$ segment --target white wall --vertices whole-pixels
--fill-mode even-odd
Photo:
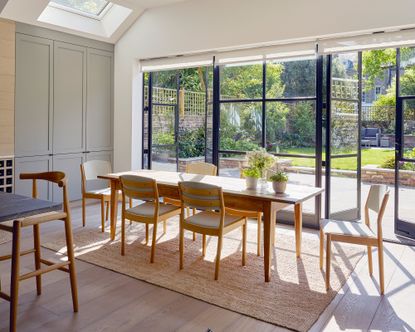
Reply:
[[[138,74],[138,59],[189,53],[248,45],[275,42],[312,39],[318,37],[351,34],[382,30],[393,27],[415,27],[415,2],[411,0],[364,0],[312,0],[194,0],[146,11],[118,42],[115,47],[115,105],[114,150],[115,169],[119,171],[139,167],[141,160],[141,89]]]

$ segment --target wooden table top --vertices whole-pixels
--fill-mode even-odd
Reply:
[[[34,199],[30,197],[8,193],[0,192],[0,222],[12,220],[37,214],[53,211],[62,210],[62,204],[38,199]]]
[[[277,194],[273,191],[271,182],[268,183],[268,187],[265,191],[253,190],[246,190],[245,179],[216,176],[210,176],[194,174],[163,171],[143,170],[136,171],[133,171],[107,174],[107,175],[98,176],[98,178],[110,180],[118,180],[120,176],[128,174],[142,176],[155,179],[158,184],[177,187],[179,181],[193,181],[216,185],[222,187],[225,195],[228,194],[253,198],[264,200],[293,204],[302,202],[320,194],[324,191],[324,189],[310,186],[302,185],[287,184],[286,192],[282,194]]]

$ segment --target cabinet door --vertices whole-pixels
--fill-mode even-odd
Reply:
[[[15,107],[15,153],[16,157],[25,156],[43,155],[51,153],[51,119],[53,100],[53,87],[52,83],[53,78],[52,74],[53,70],[53,41],[44,38],[34,37],[16,33],[16,74]]]
[[[88,49],[87,74],[87,97],[86,126],[86,135],[87,151],[112,150],[112,103],[112,83],[113,57],[113,53],[92,49]]]
[[[32,195],[32,180],[20,180],[19,177],[20,173],[46,172],[52,170],[52,162],[51,157],[47,156],[37,156],[35,157],[29,157],[15,158],[15,193],[18,194],[31,197]],[[47,181],[38,180],[37,182],[38,198],[48,200],[52,200],[51,190],[51,186]]]
[[[86,69],[86,48],[54,41],[54,85],[53,150],[53,154],[81,152],[84,151],[85,145],[84,129],[85,117]]]
[[[70,201],[77,200],[81,199],[81,182],[80,165],[84,162],[84,158],[82,153],[75,154],[57,155],[53,156],[53,171],[61,171],[65,173],[68,181],[68,192]],[[62,202],[62,189],[57,186],[58,185],[53,185],[53,200],[57,202]]]
[[[102,151],[100,152],[95,152],[87,153],[86,155],[86,159],[87,161],[94,160],[103,160],[108,161],[112,164],[112,151]],[[98,180],[89,180],[87,184],[87,189],[90,190],[102,189],[105,188],[109,186],[109,182],[106,180],[102,180],[96,179]]]

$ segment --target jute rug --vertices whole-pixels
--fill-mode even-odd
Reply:
[[[12,240],[12,236],[11,233],[0,230],[0,244],[3,244],[8,242]]]
[[[272,282],[264,283],[263,258],[256,255],[256,228],[253,224],[248,227],[247,266],[241,267],[241,230],[235,230],[224,238],[219,281],[214,281],[214,260],[216,252],[216,238],[208,238],[207,254],[205,258],[201,258],[201,234],[194,243],[190,233],[186,234],[185,249],[185,268],[179,272],[179,257],[178,220],[171,219],[168,224],[167,234],[163,236],[161,224],[159,228],[155,260],[154,264],[149,264],[150,246],[145,244],[145,232],[143,224],[135,224],[127,227],[127,237],[126,256],[120,256],[119,234],[114,242],[110,242],[108,233],[102,233],[97,229],[81,229],[74,232],[75,252],[78,259],[152,283],[234,311],[271,323],[294,330],[306,331],[310,328],[343,285],[364,253],[359,248],[335,244],[333,249],[332,290],[326,293],[323,273],[319,269],[319,247],[318,236],[314,234],[303,234],[302,259],[296,260],[294,235],[291,230],[277,229],[275,255],[273,261]],[[44,246],[58,252],[65,253],[64,236],[47,240]]]

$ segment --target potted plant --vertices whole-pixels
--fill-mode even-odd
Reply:
[[[250,167],[243,170],[242,173],[246,181],[246,188],[249,189],[256,189],[258,181],[258,178],[260,178],[261,174],[257,167]]]
[[[270,181],[272,181],[273,188],[276,194],[277,193],[283,193],[285,192],[288,179],[288,175],[284,172],[282,171],[278,171],[269,177]]]
[[[247,153],[247,160],[249,168],[253,169],[254,168],[259,171],[259,177],[261,180],[261,190],[266,189],[267,187],[266,171],[275,164],[276,158],[270,154],[263,148],[256,149],[258,150],[251,151]]]

